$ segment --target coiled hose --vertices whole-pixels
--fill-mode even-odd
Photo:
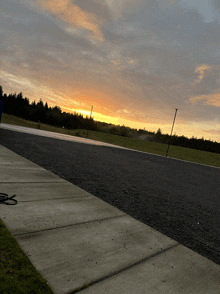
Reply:
[[[14,195],[10,197],[8,197],[8,194],[0,193],[0,204],[3,203],[7,205],[13,205],[17,204],[17,200],[13,199],[16,195]],[[16,202],[14,203],[7,203],[5,202],[9,200],[10,202],[10,200]]]

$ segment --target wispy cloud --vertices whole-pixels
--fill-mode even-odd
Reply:
[[[89,31],[93,33],[94,35],[98,40],[103,41],[104,39],[103,35],[99,26],[102,22],[92,14],[84,11],[78,6],[74,4],[74,1],[68,0],[37,0],[42,9],[45,9],[74,28],[82,28]]]
[[[203,65],[197,67],[195,71],[195,73],[198,73],[199,74],[198,79],[196,79],[193,83],[193,85],[195,85],[201,82],[203,79],[205,75],[205,72],[209,72],[210,71],[212,67],[208,65],[203,64]]]
[[[188,99],[193,103],[197,103],[200,102],[206,105],[212,105],[210,106],[220,107],[220,91],[219,89],[219,93],[206,95],[202,95]]]
[[[32,90],[36,88],[36,86],[32,81],[27,78],[22,78],[15,75],[9,73],[3,70],[0,70],[0,77],[1,81],[5,82],[12,86],[23,88],[27,89]]]

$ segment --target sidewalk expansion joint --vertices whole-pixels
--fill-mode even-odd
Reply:
[[[57,178],[55,181],[51,181],[37,182],[22,181],[24,182],[21,181],[17,182],[7,182],[3,181],[5,182],[0,182],[0,184],[46,184],[50,183],[55,184],[55,183],[60,184],[64,181],[67,181],[61,178],[57,180]]]
[[[106,220],[113,219],[121,217],[124,217],[128,215],[124,214],[122,215],[120,215],[106,218],[100,219],[95,220],[91,221],[84,222],[72,224],[64,226],[56,227],[48,229],[46,229],[30,232],[18,234],[13,234],[13,236],[27,235],[30,234],[38,233],[46,231],[55,230],[64,228],[78,225],[83,225],[92,223],[97,222],[105,221]]]
[[[176,244],[171,246],[163,250],[159,251],[156,253],[137,262],[122,269],[118,271],[108,275],[108,276],[103,277],[97,280],[85,285],[84,286],[73,291],[68,292],[67,294],[74,294],[79,292],[90,286],[92,286],[107,279],[119,274],[124,271],[129,270],[129,269],[147,261],[148,260],[157,256],[160,254],[172,249],[181,244],[178,243]]]
[[[84,199],[94,197],[96,196],[90,195],[92,196],[88,195],[90,196],[83,196],[73,197],[75,196],[71,197],[67,197],[57,198],[44,199],[28,200],[23,200],[25,201],[20,200],[18,201],[23,203],[30,202],[45,201],[61,200],[68,199],[74,199],[72,200],[79,199]],[[92,200],[97,200],[93,198],[92,198]]]

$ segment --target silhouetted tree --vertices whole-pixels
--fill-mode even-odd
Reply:
[[[160,127],[157,131],[156,135],[160,136],[162,133]]]

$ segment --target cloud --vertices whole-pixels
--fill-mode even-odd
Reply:
[[[100,20],[102,24],[105,24],[107,22],[111,22],[112,20],[112,15],[110,10],[107,4],[102,0],[74,0],[74,4],[79,7],[82,11],[95,15],[96,18]]]
[[[207,130],[203,129],[201,130],[203,133],[212,134],[220,135],[220,129],[209,129]]]
[[[44,9],[48,11],[60,19],[64,21],[73,27],[82,28],[86,30],[91,31],[99,41],[103,41],[104,40],[103,35],[99,27],[101,23],[101,21],[96,17],[92,14],[84,11],[78,6],[74,4],[74,1],[68,0],[38,0],[38,2],[42,9]]]
[[[220,91],[219,93],[207,95],[202,95],[195,97],[190,98],[189,101],[190,101],[194,104],[200,102],[201,102],[206,105],[212,105],[210,106],[220,107]]]
[[[36,86],[32,81],[27,78],[22,78],[18,76],[11,74],[6,71],[2,70],[0,70],[0,79],[6,83],[10,84],[8,85],[13,85],[17,84],[20,87],[24,89],[24,88],[28,89],[27,88],[32,90],[36,88]]]
[[[220,4],[219,0],[212,0],[212,5],[214,6],[216,13],[217,11],[220,15]]]
[[[208,65],[204,64],[202,65],[197,67],[195,71],[195,73],[198,73],[199,74],[198,79],[193,82],[192,85],[195,85],[199,83],[204,79],[205,73],[205,72],[209,71],[207,72],[211,71],[211,69],[212,67]]]
[[[178,0],[157,0],[157,1],[159,5],[162,9],[166,7],[169,7],[175,5],[180,1]]]

